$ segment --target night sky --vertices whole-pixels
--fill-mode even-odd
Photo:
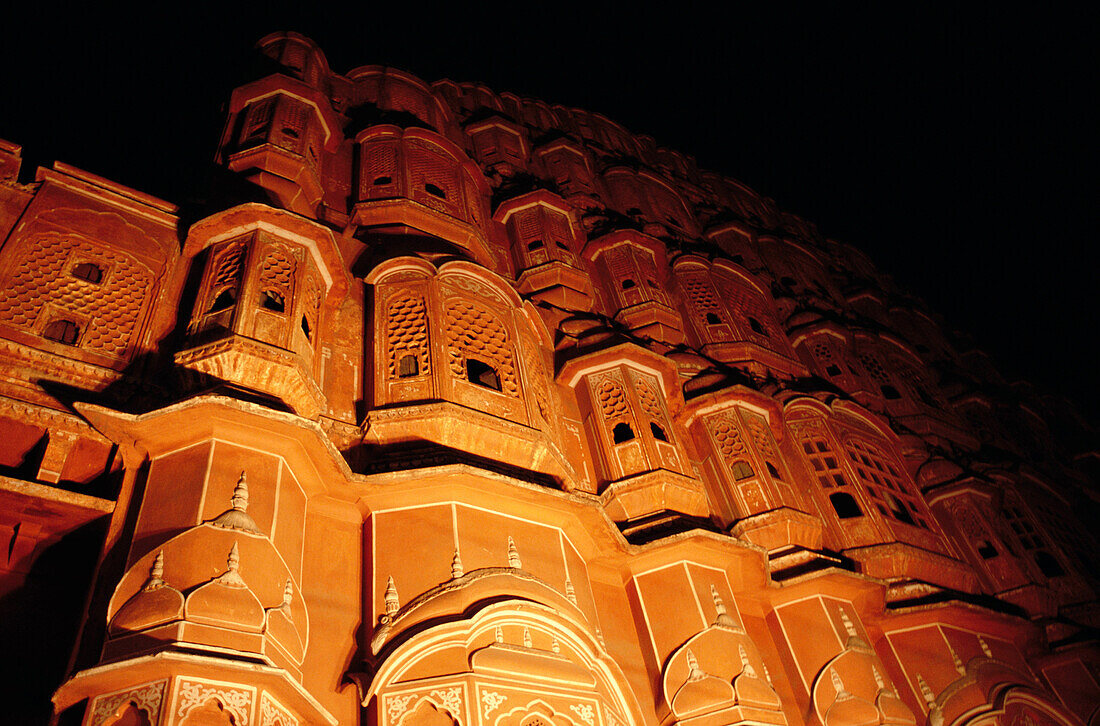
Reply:
[[[884,270],[987,350],[1009,379],[1022,378],[1074,400],[1094,422],[1100,420],[1100,387],[1093,372],[1097,285],[1090,249],[1096,237],[1096,153],[1095,10],[1054,14],[1039,5],[1006,4],[966,9],[899,9],[898,2],[836,8],[784,6],[751,10],[728,3],[717,13],[668,10],[691,5],[620,3],[617,13],[591,6],[554,11],[548,2],[433,14],[428,3],[388,6],[364,0],[357,11],[286,12],[267,4],[217,15],[161,10],[122,14],[90,3],[77,10],[41,5],[6,19],[0,50],[0,137],[22,144],[27,162],[45,165],[57,159],[180,204],[201,198],[231,88],[252,78],[254,43],[268,32],[293,29],[318,41],[336,73],[367,64],[395,65],[430,82],[445,77],[603,113],[632,130],[696,157],[700,165],[739,179],[817,225],[824,235],[861,247]]]

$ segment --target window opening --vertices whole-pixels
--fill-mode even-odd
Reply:
[[[301,328],[307,339],[308,340],[312,341],[312,332],[309,323],[308,319],[303,315],[301,319]]]
[[[398,364],[397,376],[400,378],[406,378],[415,376],[419,374],[419,363],[416,354],[406,354],[399,359]]]
[[[376,186],[387,185],[392,183],[392,177],[388,176],[378,176],[373,181],[373,185]]]
[[[763,335],[767,335],[763,327],[759,321],[753,317],[749,316],[748,319],[749,325],[752,331],[758,334]]]
[[[294,129],[289,127],[285,127],[282,129],[282,133],[289,137],[297,139],[299,136],[298,132]]]
[[[1064,569],[1052,554],[1044,550],[1035,551],[1034,559],[1036,564],[1044,576],[1049,577],[1057,577],[1065,574]]]
[[[826,367],[826,373],[831,377],[835,377],[841,375],[842,371],[841,371],[840,367],[834,364],[831,364]]]
[[[440,187],[434,184],[430,183],[425,183],[425,189],[428,193],[441,199],[447,199],[446,192]]]
[[[101,283],[103,276],[103,272],[102,268],[93,263],[86,262],[75,265],[72,269],[70,274],[74,277],[81,280],[95,284]]]
[[[708,312],[706,315],[706,320],[708,324],[712,325],[721,324],[721,320],[718,315],[712,312]]]
[[[646,280],[647,285],[651,288],[654,289],[659,289],[659,287],[655,281],[651,280]]]
[[[79,336],[80,330],[77,324],[69,320],[60,319],[52,321],[46,326],[43,332],[43,336],[49,339],[68,345],[74,345]]]
[[[466,361],[467,375],[467,380],[472,383],[487,388],[498,391],[502,390],[500,378],[498,373],[494,367],[477,359],[471,358]]]
[[[663,428],[655,422],[650,421],[650,425],[651,431],[655,439],[661,441],[668,442],[667,436]]]
[[[236,292],[235,288],[226,288],[219,293],[216,297],[208,312],[212,313],[221,311],[230,308],[235,304]]]
[[[615,444],[620,444],[631,440],[635,438],[635,435],[631,426],[625,422],[620,422],[615,425],[612,432],[613,436],[613,440]]]
[[[768,471],[770,475],[773,479],[781,480],[782,478],[778,470],[774,464],[770,461],[766,461],[765,464]]]
[[[784,276],[780,278],[780,282],[785,286],[789,288],[793,288],[797,286],[797,281],[793,278],[789,276]]]
[[[999,553],[995,546],[988,540],[979,540],[977,547],[977,551],[982,558],[986,560],[991,559],[998,556]]]
[[[901,399],[901,394],[894,385],[885,384],[880,387],[884,399],[893,400]]]
[[[750,478],[754,476],[754,471],[751,466],[745,461],[737,461],[731,465],[731,471],[736,481],[741,481]]]
[[[544,246],[544,242],[541,240],[534,240],[527,245],[528,251],[533,251],[538,249],[542,249]]]
[[[634,281],[630,279],[624,279],[621,283],[622,289],[629,289],[634,287],[635,285]]]
[[[829,496],[832,505],[838,517],[842,519],[854,518],[864,516],[858,504],[853,496],[845,492],[835,492]]]
[[[822,487],[827,489],[847,485],[848,483],[833,451],[823,439],[803,440],[802,446],[809,459],[818,480]]]
[[[281,313],[285,312],[285,300],[282,294],[273,290],[263,290],[261,293],[261,306],[265,309],[275,312]]]

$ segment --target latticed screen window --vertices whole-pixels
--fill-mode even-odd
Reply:
[[[928,529],[928,522],[915,496],[911,494],[899,469],[887,456],[869,443],[856,439],[849,439],[846,443],[849,457],[864,489],[870,499],[883,516],[903,523]]]
[[[1012,530],[1020,546],[1031,554],[1034,561],[1044,575],[1048,577],[1054,577],[1064,575],[1065,571],[1055,556],[1051,553],[1049,544],[1044,536],[1037,531],[1030,518],[1019,507],[1012,505],[1005,505],[1003,510],[1005,518]]]
[[[816,437],[802,442],[803,449],[814,470],[814,473],[822,487],[827,489],[849,484],[835,455],[824,438]]]

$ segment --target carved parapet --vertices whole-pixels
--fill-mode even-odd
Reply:
[[[486,457],[485,441],[493,441],[492,458],[514,467],[544,474],[560,482],[564,489],[576,487],[576,476],[571,466],[553,441],[545,432],[492,415],[493,411],[481,412],[449,402],[432,402],[379,409],[371,412],[368,429],[363,438],[364,443],[388,446],[424,442],[428,442],[477,457]]]
[[[88,700],[82,723],[91,726],[131,722],[157,724],[191,723],[204,717],[217,717],[242,726],[264,726],[279,723],[289,726],[304,726],[308,724],[337,724],[337,719],[306,690],[281,669],[253,663],[237,662],[191,653],[164,653],[123,660],[77,672],[61,686],[53,696],[55,714],[76,707],[83,698]]]
[[[208,344],[182,351],[175,356],[176,363],[189,371],[277,397],[305,418],[315,418],[325,407],[324,395],[298,355],[277,347],[239,336],[232,336]]]
[[[589,311],[593,304],[594,295],[592,283],[587,273],[573,266],[557,260],[553,260],[541,265],[525,270],[518,277],[518,290],[524,296],[540,301],[545,301],[557,307],[573,311]]]
[[[614,521],[623,522],[664,511],[671,511],[697,517],[709,516],[709,505],[703,484],[697,479],[665,470],[657,470],[619,480],[608,485],[600,497],[606,511]]]
[[[747,517],[736,522],[730,530],[731,535],[765,548],[770,551],[792,546],[813,550],[821,549],[824,525],[820,518],[786,506]]]
[[[847,549],[842,553],[858,562],[860,571],[873,577],[889,581],[916,580],[965,592],[974,592],[978,586],[977,577],[970,567],[956,560],[909,544],[896,542],[888,544],[883,544]]]

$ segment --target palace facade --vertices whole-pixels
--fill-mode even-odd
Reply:
[[[21,173],[20,147],[0,142],[0,520],[7,550],[0,580],[0,626],[9,722],[109,725],[638,726],[753,724],[1028,726],[1100,724],[1096,538],[1098,458],[1092,432],[1067,405],[1000,377],[990,360],[877,269],[867,257],[746,187],[597,114],[375,65],[335,74],[310,39],[282,32],[259,42],[271,73],[233,91],[217,155],[225,177],[200,215],[62,163]]]

